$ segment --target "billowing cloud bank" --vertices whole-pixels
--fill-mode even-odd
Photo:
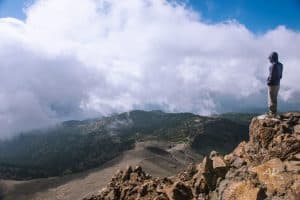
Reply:
[[[45,126],[62,119],[91,117],[135,109],[162,109],[166,111],[188,111],[201,114],[208,114],[227,111],[235,111],[265,106],[266,90],[265,82],[268,64],[267,57],[272,50],[278,51],[285,68],[281,91],[281,102],[285,105],[300,105],[300,33],[280,27],[260,35],[254,34],[244,26],[235,21],[213,24],[205,24],[197,13],[181,5],[164,0],[39,0],[27,9],[25,22],[10,18],[0,18],[0,124],[2,137],[23,130]]]

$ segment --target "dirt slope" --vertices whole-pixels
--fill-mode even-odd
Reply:
[[[182,170],[186,164],[192,161],[198,161],[202,158],[191,151],[183,144],[174,144],[150,141],[136,144],[136,147],[132,150],[127,151],[115,159],[107,163],[102,167],[81,173],[69,175],[62,177],[57,177],[27,181],[14,181],[4,180],[0,182],[0,186],[4,192],[3,200],[36,200],[40,199],[47,200],[68,200],[81,199],[96,193],[109,182],[114,173],[119,169],[124,168],[129,165],[140,165],[146,169],[152,176],[163,177],[175,174]]]

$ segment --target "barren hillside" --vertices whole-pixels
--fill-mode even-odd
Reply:
[[[195,153],[184,144],[178,144],[163,142],[150,141],[137,143],[134,149],[124,152],[122,155],[107,163],[103,166],[89,171],[60,177],[47,178],[27,181],[14,181],[8,180],[0,182],[0,186],[3,190],[4,200],[27,200],[32,199],[55,200],[66,200],[81,199],[86,196],[96,193],[109,182],[114,173],[119,169],[124,168],[129,165],[140,165],[155,177],[160,177],[169,176],[177,173],[182,170],[187,164],[187,163],[200,161],[202,157]]]

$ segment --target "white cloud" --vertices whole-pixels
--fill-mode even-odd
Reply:
[[[202,21],[199,14],[181,5],[162,0],[38,0],[26,10],[27,17],[24,22],[9,18],[0,19],[0,76],[1,80],[0,91],[0,124],[2,128],[2,136],[23,130],[44,126],[62,119],[87,117],[139,108],[161,108],[167,111],[189,111],[201,114],[208,114],[216,112],[231,111],[265,106],[265,80],[268,64],[267,57],[271,51],[277,50],[285,66],[281,92],[282,101],[286,105],[293,104],[300,105],[299,100],[294,100],[300,93],[299,77],[300,71],[300,33],[289,30],[282,26],[261,35],[254,34],[241,24],[235,21],[213,24],[207,24]]]

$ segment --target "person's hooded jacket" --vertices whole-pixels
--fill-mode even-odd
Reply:
[[[273,52],[269,57],[269,59],[271,62],[272,63],[270,67],[269,68],[269,75],[267,80],[267,84],[270,86],[278,86],[280,85],[280,81],[282,77],[283,65],[278,60],[278,54],[275,52]]]

